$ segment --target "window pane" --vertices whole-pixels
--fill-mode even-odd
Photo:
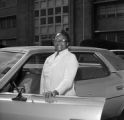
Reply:
[[[99,63],[98,59],[95,57],[94,56],[92,53],[84,53],[80,54],[80,55],[78,59],[79,63]]]
[[[55,33],[55,29],[53,25],[50,25],[48,28],[48,33],[51,34]]]
[[[42,24],[46,24],[46,18],[41,18],[40,21],[41,26]]]
[[[55,10],[55,14],[61,14],[61,7],[56,7]]]
[[[53,15],[53,8],[49,8],[48,11],[48,15]]]
[[[36,18],[37,17],[39,16],[39,10],[35,10],[34,14]]]
[[[62,0],[57,0],[55,1],[56,5],[57,6],[61,6],[62,4]]]
[[[63,4],[66,5],[68,5],[68,0],[63,0]]]
[[[46,16],[46,9],[42,9],[41,12],[41,16]]]
[[[35,34],[39,34],[39,27],[35,27]]]
[[[56,24],[57,23],[61,23],[61,16],[56,16],[55,19]]]
[[[93,53],[75,53],[78,60],[80,64],[78,65],[80,65],[76,76],[76,80],[85,80],[99,78],[107,76],[109,73],[108,69],[107,68],[101,60]]]
[[[62,27],[61,25],[56,25],[55,30],[56,33],[61,31]]]
[[[35,9],[39,8],[39,2],[34,2],[34,7]]]
[[[120,17],[124,17],[124,4],[119,4],[121,5],[117,5],[117,16]]]
[[[37,35],[35,35],[35,42],[39,42],[39,36]]]
[[[43,34],[47,34],[47,27],[45,26],[41,26],[40,29],[40,33]]]
[[[63,17],[63,22],[64,24],[68,24],[68,16],[66,15],[64,16]]]
[[[22,58],[23,54],[22,53],[14,52],[0,52],[0,67],[1,65],[0,70],[0,78],[2,78],[15,64]]]
[[[53,24],[53,17],[48,17],[48,24]]]
[[[48,7],[53,7],[54,5],[54,0],[48,0]]]
[[[41,3],[40,8],[46,8],[47,7],[47,3],[46,0],[42,0]]]
[[[63,13],[68,13],[69,11],[69,7],[67,6],[63,6]]]

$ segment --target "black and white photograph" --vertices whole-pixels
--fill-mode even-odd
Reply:
[[[124,0],[0,0],[0,120],[124,120]]]

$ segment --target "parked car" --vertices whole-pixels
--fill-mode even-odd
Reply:
[[[1,120],[6,120],[4,119],[11,118],[13,119],[17,118],[22,120],[22,118],[26,119],[31,119],[32,116],[36,120],[38,120],[42,118],[47,119],[59,119],[63,119],[67,118],[71,120],[77,119],[94,120],[99,120],[102,112],[102,119],[106,119],[120,116],[119,117],[120,119],[124,119],[123,117],[124,105],[124,67],[123,60],[119,57],[112,53],[111,51],[104,49],[88,47],[70,47],[69,50],[75,54],[79,62],[79,68],[76,75],[75,80],[75,88],[77,97],[67,97],[61,96],[56,98],[57,101],[52,104],[44,103],[44,97],[41,95],[39,95],[40,80],[42,68],[45,60],[47,56],[48,56],[54,52],[54,47],[50,46],[29,46],[25,47],[12,47],[4,48],[0,49],[0,98],[0,114]],[[25,93],[21,93],[19,88],[23,88]],[[17,97],[14,97],[18,94],[14,92],[15,88],[19,93]],[[70,115],[69,109],[75,115]],[[27,102],[16,102],[17,100],[25,101]],[[104,97],[106,100],[104,106],[104,101]],[[35,104],[39,102],[41,104]],[[25,97],[20,97],[22,95]],[[101,111],[103,107],[103,112]],[[46,114],[48,110],[48,115]],[[81,108],[78,106],[82,106]],[[41,111],[40,113],[37,111]]]
[[[113,50],[109,50],[111,51],[123,59],[124,59],[124,50],[122,49],[115,49]]]

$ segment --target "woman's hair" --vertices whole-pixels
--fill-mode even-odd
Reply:
[[[64,30],[63,31],[62,29],[60,33],[66,38],[66,42],[70,43],[68,42],[70,42],[70,38],[68,33]]]

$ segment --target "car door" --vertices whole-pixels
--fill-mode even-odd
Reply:
[[[47,103],[42,95],[30,94],[23,94],[23,97],[27,98],[27,100],[22,102],[21,100],[16,101],[12,99],[15,98],[16,94],[12,93],[0,93],[0,120],[100,120],[103,108],[105,101],[105,99],[100,97],[96,98],[77,97],[71,96],[56,96],[54,99],[53,103]]]
[[[106,61],[102,61],[101,58],[94,53],[93,52],[91,53],[86,52],[84,53],[77,53],[78,59],[80,65],[78,70],[77,73],[75,80],[75,87],[76,93],[78,96],[82,96],[105,97],[106,99],[106,103],[104,109],[104,118],[109,117],[115,116],[119,114],[118,113],[117,111],[119,110],[123,100],[124,100],[123,96],[124,90],[118,90],[122,82],[121,78],[117,75],[117,73],[109,71],[108,67],[105,62]],[[118,89],[117,87],[118,85]]]

